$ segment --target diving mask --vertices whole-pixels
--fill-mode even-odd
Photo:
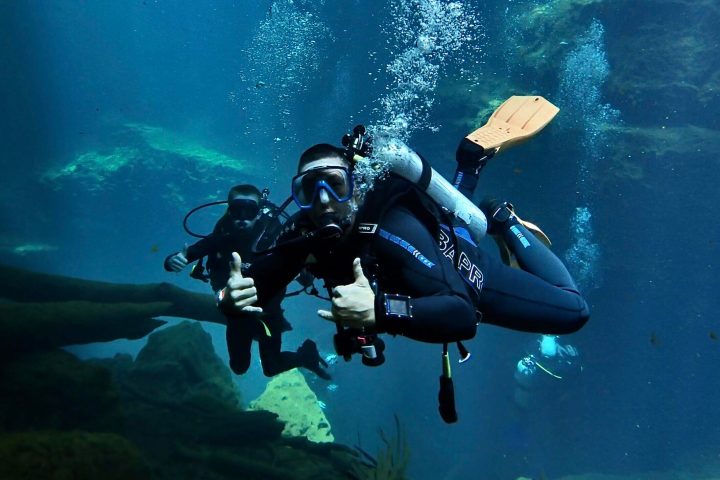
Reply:
[[[346,202],[352,198],[354,187],[352,176],[346,167],[334,166],[328,166],[309,170],[296,175],[292,180],[292,195],[294,200],[300,209],[310,209],[322,189],[336,201],[340,203]]]
[[[228,210],[233,219],[239,221],[249,221],[255,219],[258,215],[260,211],[260,205],[256,201],[244,199],[236,199],[228,202]]]

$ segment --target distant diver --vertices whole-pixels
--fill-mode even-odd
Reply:
[[[165,259],[164,266],[167,271],[179,272],[190,263],[197,261],[191,272],[192,277],[210,283],[214,292],[220,292],[226,284],[230,275],[231,252],[240,251],[247,261],[253,261],[257,250],[269,247],[275,239],[281,228],[281,209],[268,200],[268,191],[261,192],[253,185],[243,184],[232,187],[228,194],[228,200],[208,203],[191,210],[185,218],[184,225],[187,232],[202,239],[194,244],[170,255]],[[250,366],[252,340],[257,339],[263,371],[266,376],[273,376],[296,367],[304,367],[324,379],[330,379],[330,375],[323,369],[328,366],[319,353],[315,342],[308,339],[294,352],[281,351],[282,332],[292,329],[284,316],[280,303],[285,294],[284,288],[277,293],[279,299],[260,316],[236,312],[225,311],[227,319],[226,337],[231,369],[237,374],[244,374]],[[187,220],[195,212],[205,207],[225,203],[229,206],[217,223],[212,233],[206,236],[197,235],[188,229]],[[204,256],[208,260],[203,267]]]

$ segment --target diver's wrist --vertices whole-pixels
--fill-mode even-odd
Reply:
[[[412,318],[412,308],[411,297],[402,295],[390,294],[378,292],[375,298],[375,316],[376,328],[378,332],[385,332],[395,335],[402,334],[403,327],[408,320]]]

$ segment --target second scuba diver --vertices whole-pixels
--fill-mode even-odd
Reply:
[[[164,266],[167,271],[179,272],[190,263],[198,261],[190,276],[210,282],[214,292],[221,291],[228,281],[233,251],[241,252],[245,261],[252,262],[258,248],[266,248],[274,241],[280,227],[278,216],[279,209],[268,201],[254,185],[245,184],[232,187],[228,194],[227,209],[224,215],[218,220],[212,233],[180,252],[173,253],[165,259]],[[284,287],[276,293],[277,299],[261,316],[238,312],[226,311],[227,322],[226,337],[231,369],[237,374],[244,374],[250,366],[252,341],[257,339],[263,372],[267,376],[273,376],[296,367],[304,367],[324,379],[330,379],[329,375],[322,367],[327,365],[320,355],[314,342],[308,338],[295,352],[281,351],[282,332],[291,329],[279,304],[286,293]],[[202,260],[206,256],[207,275],[203,271]]]

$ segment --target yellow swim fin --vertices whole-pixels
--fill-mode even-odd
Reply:
[[[542,130],[559,112],[559,108],[541,96],[511,96],[494,111],[486,124],[468,135],[467,139],[481,147],[486,152],[496,153],[527,140]],[[519,269],[517,261],[503,238],[499,236],[492,236],[498,246],[502,260],[506,264]],[[515,214],[518,220],[543,243],[547,246],[551,247],[551,242],[547,235],[535,224],[521,219]]]
[[[492,151],[496,152],[518,144],[537,134],[541,130],[557,115],[560,109],[541,96],[511,96],[496,109],[486,124],[468,135],[467,139],[483,148],[485,152]]]

